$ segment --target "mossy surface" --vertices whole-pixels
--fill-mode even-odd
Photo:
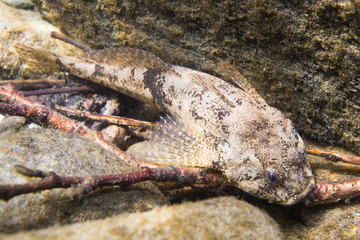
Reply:
[[[342,145],[355,152],[360,154],[360,122],[359,118],[360,100],[359,96],[360,86],[359,71],[360,55],[359,48],[360,2],[327,0],[311,1],[294,1],[288,2],[272,0],[248,1],[137,1],[121,1],[111,0],[103,1],[33,0],[46,18],[58,26],[67,34],[96,48],[127,45],[141,48],[152,52],[167,62],[215,73],[217,59],[222,59],[232,63],[240,72],[244,74],[269,103],[283,111],[292,120],[302,135],[324,143]]]

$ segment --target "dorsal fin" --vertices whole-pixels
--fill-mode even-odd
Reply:
[[[230,64],[222,60],[221,59],[218,63],[218,68],[217,66],[216,72],[224,78],[224,80],[228,81],[234,84],[240,88],[247,93],[253,96],[253,97],[262,99],[261,95],[255,90],[243,75],[239,72]]]
[[[214,144],[207,142],[205,138],[201,137],[195,130],[186,128],[172,117],[163,117],[158,124],[158,125],[148,141],[138,143],[131,146],[128,151],[132,155],[139,160],[147,162],[152,162],[167,165],[193,167],[214,168],[217,164],[219,160],[218,158],[218,154],[213,148]]]
[[[159,58],[153,54],[136,48],[124,47],[120,48],[111,48],[100,50],[92,50],[85,53],[85,57],[89,58],[98,62],[106,63],[110,63],[115,65],[124,66],[142,66],[148,68],[161,70],[166,71],[170,70],[170,65],[164,62]]]
[[[194,73],[192,73],[191,76],[194,80],[200,83],[201,83],[201,85],[207,88],[207,89],[216,93],[228,104],[232,107],[235,107],[233,103],[229,100],[227,96],[224,95],[222,91],[217,88],[214,84],[212,80],[207,77],[209,75],[204,74],[200,74],[196,72]]]

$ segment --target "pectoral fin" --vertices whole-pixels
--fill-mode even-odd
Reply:
[[[211,144],[202,139],[194,130],[188,129],[174,119],[166,117],[161,119],[156,129],[148,141],[138,143],[131,146],[128,151],[132,155],[137,159],[142,161],[151,162],[167,165],[171,165],[191,167],[196,167],[211,168],[215,166],[218,161],[218,153],[212,149]]]

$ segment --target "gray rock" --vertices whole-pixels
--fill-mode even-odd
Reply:
[[[245,202],[232,197],[220,197],[203,201],[193,202],[189,202],[178,205],[160,207],[145,213],[141,213],[129,214],[103,220],[70,225],[71,226],[55,227],[38,231],[25,232],[9,236],[0,236],[4,239],[37,239],[41,238],[72,239],[150,239],[225,239],[242,239],[246,240],[257,239],[283,239],[283,235],[275,221],[261,210]]]
[[[130,212],[146,211],[160,205],[168,203],[166,199],[151,182],[144,182],[133,186],[125,190],[117,188],[103,188],[82,196],[77,188],[49,190],[37,193],[18,196],[6,202],[0,200],[0,232],[15,232],[21,230],[42,228],[53,225],[77,222],[92,219],[98,219]],[[91,142],[63,132],[46,129],[21,129],[16,132],[12,129],[0,133],[0,184],[23,183],[39,179],[28,179],[13,172],[13,166],[17,164],[31,168],[46,171],[55,171],[58,175],[75,176],[84,176],[134,172],[135,168],[129,166],[118,157],[111,154]]]
[[[0,133],[1,133],[7,130],[20,128],[21,127],[25,124],[26,120],[26,118],[25,117],[15,116],[8,116],[2,119],[0,117]]]

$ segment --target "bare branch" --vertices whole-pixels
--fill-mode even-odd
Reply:
[[[0,112],[13,115],[29,117],[46,124],[55,129],[60,129],[69,133],[74,133],[87,139],[114,153],[128,163],[134,165],[139,165],[144,162],[136,160],[126,153],[109,142],[105,140],[100,132],[96,132],[90,129],[79,121],[72,120],[52,110],[37,102],[29,100],[16,91],[10,83],[6,89],[0,86],[0,98],[12,104],[0,103]]]
[[[161,182],[165,182],[169,181],[196,184],[223,184],[227,183],[226,179],[219,173],[206,171],[204,169],[188,168],[183,169],[174,167],[164,168],[148,168],[146,167],[141,171],[124,174],[117,174],[96,176],[80,177],[74,176],[66,177],[62,177],[53,172],[45,173],[39,170],[35,170],[29,169],[23,166],[17,166],[17,170],[21,169],[20,172],[25,174],[26,176],[35,175],[47,176],[47,178],[36,182],[23,184],[16,184],[0,185],[0,199],[7,200],[19,195],[57,188],[67,188],[84,183],[88,184],[91,191],[100,187],[109,186],[118,186],[125,187],[140,182],[151,180]]]

